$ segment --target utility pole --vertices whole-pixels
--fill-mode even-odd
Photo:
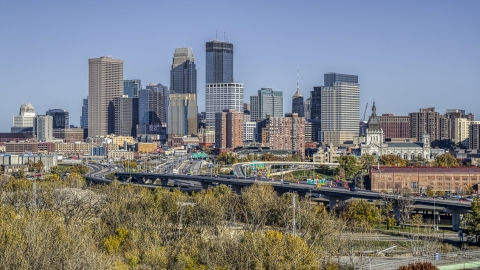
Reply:
[[[292,215],[293,213],[292,228],[293,235],[295,238],[296,234],[296,228],[295,211],[295,194],[292,194]]]

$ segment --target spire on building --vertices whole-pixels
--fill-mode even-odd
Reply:
[[[380,130],[381,128],[380,122],[377,116],[376,111],[376,107],[375,102],[373,102],[372,109],[372,113],[368,121],[367,126],[370,131],[376,130]]]
[[[302,94],[300,93],[299,80],[299,73],[297,68],[297,89],[293,97],[293,98],[298,97],[302,97]]]

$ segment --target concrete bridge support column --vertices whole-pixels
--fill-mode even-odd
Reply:
[[[448,213],[452,215],[452,229],[456,231],[460,230],[461,220],[464,213],[467,213],[467,210],[455,209],[445,208],[445,211]]]
[[[204,182],[201,182],[202,189],[207,190],[208,188],[208,183]]]
[[[163,186],[167,186],[168,185],[168,181],[170,180],[166,179],[161,179],[161,185]]]
[[[335,210],[334,209],[337,205],[338,204],[337,201],[340,203],[344,201],[349,198],[338,197],[330,196],[321,195],[326,199],[328,199],[329,203],[329,211]]]
[[[241,194],[241,188],[243,187],[236,185],[231,185],[231,187],[232,191],[233,191],[239,195]]]

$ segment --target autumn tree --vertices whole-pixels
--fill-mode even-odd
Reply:
[[[382,155],[380,159],[380,163],[383,165],[388,166],[403,166],[405,165],[405,161],[396,155],[388,154],[390,155]]]
[[[345,177],[346,179],[350,179],[354,177],[360,169],[360,167],[358,163],[356,158],[352,155],[347,155],[345,156],[340,156],[338,159],[340,166],[339,166],[345,173]]]
[[[363,171],[367,172],[371,166],[377,164],[377,158],[374,156],[368,153],[364,153],[360,158],[359,160],[362,170],[365,170]]]
[[[436,157],[435,162],[437,166],[444,167],[455,167],[460,166],[460,164],[456,158],[450,154],[449,153],[445,153]]]

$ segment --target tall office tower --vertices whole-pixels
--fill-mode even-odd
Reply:
[[[325,86],[320,87],[320,102],[321,136],[321,141],[326,143],[339,144],[349,143],[353,142],[353,138],[358,135],[359,131],[360,113],[360,86],[358,83],[358,76],[354,75],[350,75],[333,73],[328,73],[324,75]],[[315,118],[314,112],[317,108],[319,104],[314,104],[314,99],[312,95],[312,118]],[[316,90],[315,87],[312,93]]]
[[[260,112],[259,101],[259,97],[258,95],[256,96],[250,96],[250,119],[251,119],[250,121],[254,122],[258,119],[260,119]]]
[[[138,93],[142,88],[141,80],[139,79],[133,79],[131,80],[124,80],[123,83],[123,95],[127,95],[129,97],[138,97]]]
[[[32,132],[33,130],[34,123],[35,117],[35,113],[33,105],[29,103],[25,103],[23,104],[22,104],[19,111],[19,115],[13,117],[13,128],[12,126],[11,131],[12,133],[23,132]]]
[[[138,133],[143,134],[160,134],[162,128],[166,123],[166,110],[168,103],[166,107],[166,102],[168,102],[168,98],[169,92],[167,87],[159,83],[155,84],[150,84],[144,89],[139,91],[139,129]]]
[[[115,110],[115,127],[114,131],[115,135],[120,136],[132,136],[135,138],[137,135],[137,127],[139,120],[138,114],[139,112],[139,101],[138,97],[129,97],[128,95],[124,95],[121,97],[116,97],[113,102]]]
[[[424,134],[430,135],[431,147],[443,147],[450,146],[450,141],[449,137],[451,133],[451,126],[449,117],[436,112],[435,113],[435,108],[431,107],[433,108],[420,109],[419,112],[409,113],[408,116],[410,123],[410,138],[416,138],[419,142]]]
[[[305,156],[305,118],[299,116],[295,113],[288,113],[283,117],[268,117],[258,122],[258,140],[269,145],[271,150],[284,150],[291,151],[303,159]]]
[[[246,142],[251,142],[255,141],[255,136],[256,122],[247,121],[243,121],[243,141]]]
[[[304,116],[306,120],[311,119],[311,99],[310,97],[308,98],[304,101]]]
[[[454,139],[455,137],[455,143],[467,147],[469,147],[469,137],[470,127],[475,124],[477,125],[480,124],[480,121],[470,121],[469,119],[465,118],[456,118],[455,121],[455,134]]]
[[[261,90],[258,90],[259,102],[259,118],[265,118],[268,116],[279,117],[283,116],[283,91],[275,91],[271,88],[261,88]]]
[[[34,129],[34,133],[35,133],[39,142],[45,142],[53,139],[53,117],[49,115],[37,115],[35,119]]]
[[[298,115],[298,117],[305,117],[304,108],[304,99],[301,93],[300,94],[299,81],[298,69],[297,71],[297,89],[295,93],[292,98],[292,113],[297,113]]]
[[[194,57],[193,52],[191,48],[176,48],[174,54],[172,67],[170,73],[170,92],[173,94],[197,94],[197,81],[196,74],[197,76],[196,66],[194,62]]]
[[[53,128],[56,129],[65,129],[70,127],[69,124],[69,112],[65,110],[59,109],[51,109],[47,111],[46,110],[46,115],[49,115],[53,117]]]
[[[80,118],[80,127],[86,130],[87,128],[88,130],[88,97],[87,99],[83,99],[82,112],[82,114]]]
[[[197,130],[198,122],[197,118],[198,116],[198,109],[196,99],[196,94],[170,94],[169,104],[168,109],[167,131],[168,139],[170,139],[175,135],[182,135],[180,136],[188,135],[197,134]]]
[[[109,56],[101,56],[103,57],[90,59],[88,60],[89,66],[89,81],[88,104],[88,137],[99,136],[103,136],[114,132],[114,120],[113,99],[117,97],[121,97],[123,93],[123,60],[114,59]]]
[[[410,125],[408,116],[396,116],[392,114],[387,113],[380,116],[378,116],[379,121],[384,134],[383,136],[385,139],[390,138],[409,138],[410,134]]]
[[[215,145],[216,149],[220,149],[220,152],[227,150],[232,150],[243,145],[242,142],[243,137],[242,133],[243,129],[243,113],[231,109],[227,109],[222,111],[215,114]]]
[[[314,90],[310,92],[310,118],[308,119],[321,119],[321,97],[322,87],[314,87]]]
[[[449,115],[448,116],[451,122],[451,135],[450,135],[452,142],[458,143],[462,141],[460,139],[459,141],[456,137],[457,132],[456,131],[456,119],[461,118],[466,119],[469,121],[474,121],[474,117],[472,113],[467,114],[466,115],[465,110],[455,109],[447,109],[445,115]]]
[[[216,83],[212,84],[207,84],[206,87],[206,124],[207,128],[215,128],[215,114],[222,111],[231,109],[239,112],[243,112],[243,105],[244,91],[242,83]]]
[[[230,83],[234,82],[233,69],[233,44],[225,41],[213,40],[206,42],[206,84],[219,83]]]

